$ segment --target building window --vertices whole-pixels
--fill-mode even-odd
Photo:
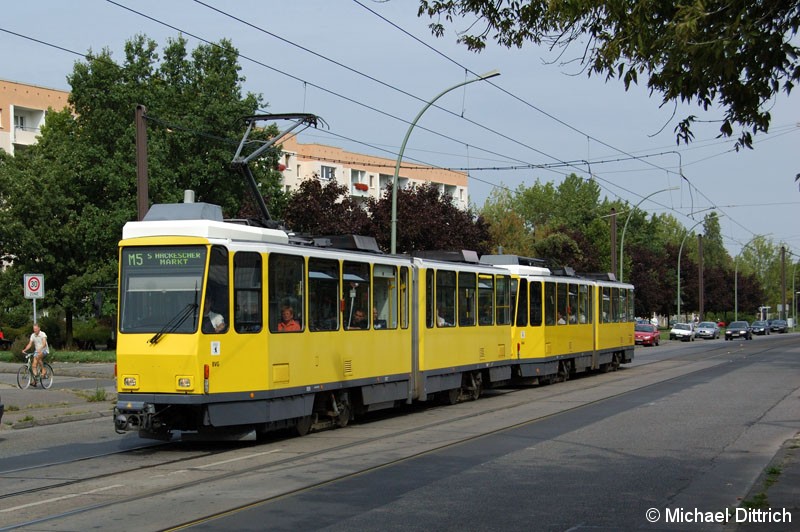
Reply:
[[[14,115],[14,126],[19,129],[25,129],[25,117],[21,115]]]
[[[335,175],[335,167],[321,166],[320,179],[325,180],[335,180],[336,176]]]
[[[353,183],[360,182],[365,182],[366,171],[362,170],[358,170],[352,169],[350,170],[351,174],[351,180]]]

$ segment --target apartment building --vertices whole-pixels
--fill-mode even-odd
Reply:
[[[44,123],[48,109],[60,110],[68,105],[69,92],[10,81],[0,79],[0,149],[13,155],[16,149],[35,143],[41,127]]]
[[[379,197],[385,186],[393,180],[396,160],[360,154],[321,144],[299,144],[294,136],[282,141],[283,153],[279,168],[283,174],[285,190],[294,190],[306,179],[319,179],[322,183],[333,180],[348,187],[351,196],[355,198]],[[469,206],[468,187],[468,178],[467,173],[413,164],[414,168],[401,168],[398,180],[398,188],[411,187],[429,182],[435,184],[442,193],[446,193],[457,207],[464,210]]]
[[[316,178],[323,182],[334,180],[347,186],[352,198],[379,197],[386,185],[392,181],[396,159],[383,158],[350,152],[336,147],[319,144],[300,144],[293,136],[283,142],[282,170],[285,190],[289,191],[297,189],[304,179]],[[0,79],[0,148],[13,155],[16,149],[35,143],[48,109],[60,110],[68,105],[69,92],[10,81]],[[467,173],[414,165],[420,167],[402,168],[398,180],[398,188],[410,187],[429,182],[434,183],[442,193],[446,193],[458,208],[465,209],[469,206],[468,189],[468,178]]]

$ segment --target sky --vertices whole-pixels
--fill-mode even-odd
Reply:
[[[532,45],[513,50],[491,43],[479,55],[456,43],[458,32],[468,29],[469,21],[454,21],[441,39],[431,36],[428,17],[417,17],[418,2],[411,0],[299,0],[295,1],[139,0],[41,0],[7,3],[0,18],[0,78],[69,91],[67,77],[82,54],[109,49],[114,59],[122,63],[124,42],[141,33],[163,45],[182,34],[193,50],[198,44],[229,39],[239,52],[245,91],[262,95],[271,113],[311,112],[321,117],[328,127],[302,131],[297,140],[341,147],[347,150],[395,159],[412,120],[430,100],[447,89],[495,69],[502,75],[460,87],[444,94],[420,118],[403,153],[406,164],[420,163],[469,172],[470,202],[480,209],[494,188],[514,190],[540,182],[558,184],[571,173],[597,181],[603,196],[628,202],[652,214],[670,213],[693,232],[702,232],[702,218],[714,209],[719,215],[724,244],[733,257],[758,234],[800,256],[799,191],[795,176],[800,170],[800,95],[779,95],[769,104],[772,120],[769,134],[756,135],[753,150],[734,151],[735,138],[717,138],[722,110],[662,104],[661,97],[638,85],[626,91],[621,81],[587,76],[575,62],[561,64],[552,51]],[[674,128],[689,113],[705,121],[694,126],[695,139],[689,146],[676,144]],[[581,50],[571,47],[561,59],[575,57]]]

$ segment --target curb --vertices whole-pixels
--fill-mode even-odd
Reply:
[[[70,422],[79,421],[96,418],[107,417],[112,416],[113,412],[91,412],[72,415],[67,415],[44,419],[27,421],[18,421],[9,427],[13,430],[31,428],[37,426],[44,426]]]

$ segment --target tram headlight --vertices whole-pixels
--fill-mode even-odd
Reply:
[[[123,375],[121,379],[122,383],[122,387],[126,389],[138,389],[139,386],[138,381],[139,383],[138,375]]]
[[[176,379],[176,388],[181,391],[190,391],[194,389],[194,385],[193,383],[194,379],[190,376],[178,376]]]

